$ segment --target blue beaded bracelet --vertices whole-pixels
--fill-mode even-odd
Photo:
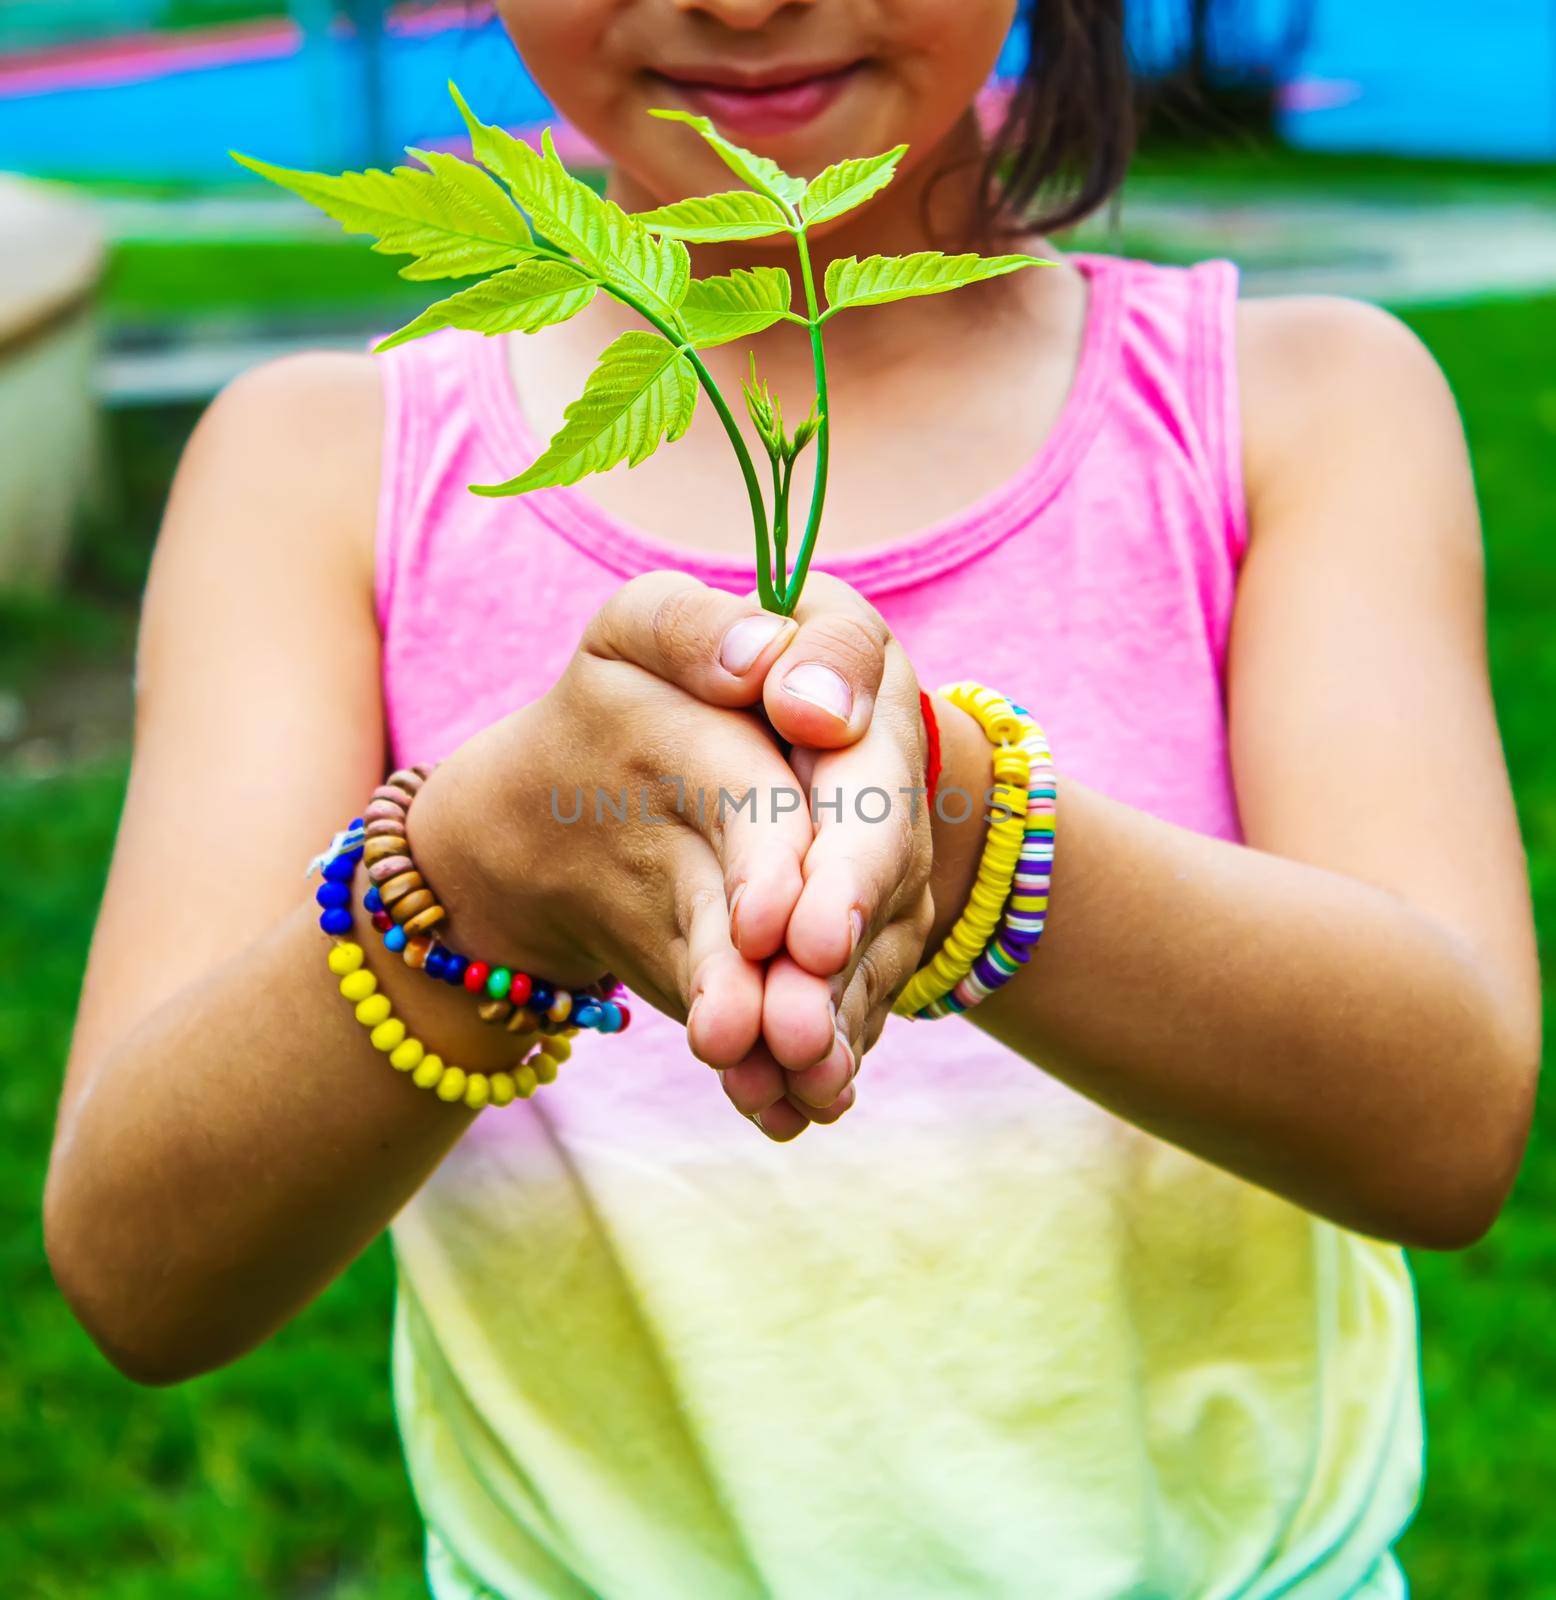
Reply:
[[[363,854],[363,818],[354,818],[348,829],[337,835],[330,847],[310,864],[309,874],[322,867],[324,880],[314,895],[321,909],[320,928],[330,936],[343,936],[351,931],[353,920],[350,908],[351,882]]]

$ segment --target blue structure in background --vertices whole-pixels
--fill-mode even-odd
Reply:
[[[180,66],[175,56],[158,67],[153,57],[33,79],[0,71],[0,167],[37,174],[202,182],[236,177],[225,151],[233,146],[291,166],[342,166],[362,161],[363,78],[356,40],[340,33],[298,51],[282,39],[242,45],[223,58],[218,49]],[[1486,0],[1469,12],[1444,0],[1317,0],[1305,50],[1293,66],[1284,129],[1294,143],[1317,148],[1556,161],[1556,0]],[[495,21],[438,26],[391,27],[382,44],[385,154],[454,137],[461,131],[444,86],[452,76],[488,117],[513,125],[543,121],[550,112]],[[1239,0],[1233,49],[1277,61],[1294,9],[1293,0]],[[1173,54],[1181,0],[1137,0],[1131,18],[1132,43],[1144,69],[1160,68]],[[1004,71],[1019,64],[1008,50]]]
[[[243,176],[226,154],[233,148],[294,166],[347,165],[361,159],[362,89],[357,42],[350,34],[338,33],[300,49],[251,50],[235,59],[137,75],[95,74],[100,80],[27,92],[24,82],[9,90],[0,74],[0,167],[40,176],[131,177],[178,182],[234,179]],[[388,33],[382,45],[386,158],[409,146],[449,139],[462,130],[445,85],[451,77],[488,118],[516,125],[548,117],[549,106],[527,75],[499,25],[493,20],[470,27]]]
[[[1320,101],[1331,96],[1334,104],[1289,113],[1284,130],[1293,142],[1311,148],[1522,160],[1556,160],[1556,0],[1481,0],[1471,7],[1442,0],[1319,0],[1311,42],[1302,63],[1303,88]]]

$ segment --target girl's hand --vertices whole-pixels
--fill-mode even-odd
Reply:
[[[547,695],[486,728],[444,761],[425,785],[410,816],[417,862],[459,919],[462,944],[508,963],[574,985],[612,971],[657,1008],[687,1023],[691,1049],[710,1065],[734,1067],[757,1048],[763,1022],[763,962],[778,951],[803,886],[802,863],[813,838],[807,807],[769,726],[753,711],[769,667],[796,633],[796,625],[675,573],[656,573],[627,583],[592,620],[567,670]]]
[[[935,913],[929,886],[933,849],[924,789],[926,748],[917,679],[902,649],[877,611],[847,584],[823,574],[813,574],[796,614],[798,630],[767,669],[761,696],[770,723],[793,747],[789,763],[815,811],[815,836],[802,861],[804,884],[788,922],[783,950],[767,964],[761,1047],[721,1077],[732,1102],[777,1141],[795,1137],[811,1121],[834,1121],[853,1101],[858,1063],[879,1037],[894,998],[919,963]]]
[[[469,742],[427,784],[412,822],[444,823],[434,802],[445,768],[460,760],[466,797],[496,783],[511,798],[472,802],[508,816],[517,796],[528,816],[571,816],[583,796],[584,815],[547,843],[523,827],[502,859],[466,872],[514,885],[503,897],[535,920],[521,964],[576,983],[607,967],[669,1015],[687,1016],[690,1048],[719,1069],[732,1102],[774,1138],[791,1138],[810,1121],[835,1121],[851,1103],[857,1061],[878,1035],[893,996],[917,963],[928,921],[928,821],[922,793],[923,737],[914,674],[877,613],[847,586],[817,574],[796,620],[787,621],[680,574],[658,572],[628,583],[593,621],[570,667],[551,694]],[[574,835],[608,833],[597,892]],[[537,737],[547,755],[518,778],[510,751],[515,739]],[[592,811],[596,790],[628,798],[626,820]],[[646,898],[644,878],[654,879],[662,900],[645,925],[630,913]],[[814,856],[809,815],[812,782],[823,802]],[[879,794],[856,807],[859,791],[885,789],[891,809],[878,823]],[[785,764],[771,728],[801,745]],[[720,788],[743,804],[719,806]],[[446,869],[428,865],[441,887]]]

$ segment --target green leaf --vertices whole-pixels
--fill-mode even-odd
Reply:
[[[813,403],[811,411],[795,431],[789,442],[789,449],[791,456],[796,457],[802,452],[819,431],[820,421],[819,401]]]
[[[786,269],[766,266],[753,269],[736,269],[729,275],[692,279],[681,307],[682,321],[692,344],[701,350],[762,331],[781,319],[791,308],[793,289]]]
[[[824,280],[829,313],[848,307],[887,303],[907,298],[945,292],[1030,267],[1050,266],[1055,263],[1024,255],[981,257],[973,253],[952,256],[933,251],[893,257],[841,258],[829,263]]]
[[[381,352],[443,328],[454,328],[492,335],[518,331],[529,333],[566,320],[591,303],[598,282],[572,263],[539,257],[481,281],[427,308],[412,322],[379,342],[375,349]]]
[[[634,214],[634,219],[654,233],[695,243],[734,241],[770,236],[788,229],[788,220],[777,203],[765,195],[750,191],[734,191],[706,197],[694,197],[653,210]]]
[[[908,148],[904,143],[883,154],[872,157],[846,160],[827,167],[811,181],[805,192],[802,213],[808,226],[829,221],[860,206],[892,181],[898,164]]]
[[[427,169],[411,167],[343,173],[338,176],[281,168],[232,151],[234,160],[317,206],[349,232],[376,236],[375,251],[385,254],[408,254],[417,258],[400,270],[403,278],[423,280],[478,275],[514,264],[536,253],[527,224],[496,183],[478,167],[449,154],[409,150]]]
[[[451,83],[450,90],[466,122],[477,159],[501,180],[547,240],[595,271],[610,284],[628,292],[662,319],[673,322],[690,277],[690,261],[685,246],[677,239],[659,239],[620,208],[571,175],[558,159],[548,130],[543,138],[543,154],[503,130],[480,122]]]
[[[784,459],[785,439],[780,402],[772,394],[766,380],[758,380],[754,353],[750,358],[750,379],[741,383],[749,416],[769,456],[777,463]]]
[[[791,176],[770,159],[746,150],[723,138],[708,117],[673,109],[652,109],[649,114],[658,119],[683,123],[694,128],[737,175],[752,188],[783,205],[794,206],[800,202],[807,189],[805,180]]]
[[[624,461],[633,467],[651,455],[665,439],[673,442],[684,434],[694,412],[699,388],[695,370],[681,349],[648,330],[632,330],[620,336],[603,352],[580,397],[565,408],[563,424],[541,455],[523,474],[500,485],[472,485],[473,492],[489,496],[521,494],[537,488],[571,484],[590,474],[606,471]]]

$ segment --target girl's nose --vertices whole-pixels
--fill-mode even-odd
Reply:
[[[675,9],[682,12],[704,12],[722,22],[728,27],[739,30],[753,30],[763,27],[774,15],[789,9],[810,9],[818,0],[672,0]]]

